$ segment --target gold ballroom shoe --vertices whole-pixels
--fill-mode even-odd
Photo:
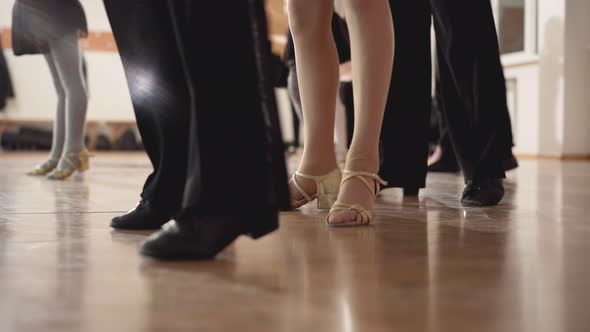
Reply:
[[[337,198],[340,186],[342,175],[340,169],[337,168],[327,174],[319,176],[315,176],[304,174],[300,172],[295,172],[292,177],[292,182],[295,188],[303,197],[302,199],[298,200],[292,199],[290,204],[293,209],[298,208],[312,201],[317,199],[317,209],[329,209],[333,205]],[[316,185],[316,192],[312,194],[307,193],[299,183],[297,177],[315,181]]]
[[[27,175],[34,176],[44,176],[51,172],[51,171],[55,169],[59,161],[59,159],[55,158],[49,158],[49,159],[42,163],[36,166],[35,167],[34,169],[27,173]]]
[[[369,210],[357,204],[349,204],[336,202],[331,209],[326,219],[326,223],[330,226],[337,227],[345,227],[369,225],[373,219],[374,216],[371,210]],[[377,195],[380,191],[381,185],[387,185],[387,182],[374,173],[366,172],[361,172],[345,170],[344,173],[344,178],[342,179],[342,183],[352,179],[356,179],[362,182],[367,188],[375,201]],[[330,223],[330,216],[334,213],[340,211],[345,211],[348,210],[353,211],[358,215],[355,221],[340,223]],[[375,185],[374,189],[370,182],[372,180]]]
[[[48,175],[48,179],[53,180],[64,180],[71,176],[75,171],[83,172],[89,169],[89,160],[90,156],[89,152],[85,148],[83,150],[77,153],[68,153],[61,157],[59,164],[64,164],[67,166],[63,168],[56,168]]]

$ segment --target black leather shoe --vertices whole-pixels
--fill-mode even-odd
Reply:
[[[140,254],[151,257],[164,260],[181,259],[195,259],[200,260],[211,259],[242,235],[248,235],[254,238],[260,237],[275,230],[278,226],[275,220],[274,227],[266,228],[261,231],[255,231],[249,230],[244,226],[245,222],[244,217],[191,217],[187,218],[183,217],[180,221],[175,221],[164,226],[164,229],[148,237],[142,244],[140,248]]]
[[[142,200],[135,208],[124,215],[113,218],[110,226],[113,228],[123,230],[147,230],[158,229],[170,220],[170,216],[155,210],[148,202]]]
[[[504,189],[502,179],[483,179],[485,180],[469,181],[462,195],[461,203],[465,206],[493,206],[498,204],[502,199],[504,195]]]

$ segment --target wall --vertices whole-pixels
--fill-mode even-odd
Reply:
[[[590,45],[589,32],[590,3],[586,0],[538,0],[537,38],[538,55],[525,55],[504,61],[507,81],[516,81],[516,90],[515,107],[512,107],[516,146],[515,151],[520,154],[562,157],[590,156],[590,95],[587,90],[590,85]]]
[[[564,86],[565,90],[564,105],[565,110],[564,129],[564,139],[563,154],[590,154],[590,0],[567,0],[565,9],[567,19],[565,23],[565,59],[564,66],[565,79]]]

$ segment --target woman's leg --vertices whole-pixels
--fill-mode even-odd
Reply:
[[[289,0],[289,19],[295,47],[298,80],[304,120],[304,147],[303,156],[299,166],[300,172],[312,175],[322,175],[328,173],[337,167],[333,141],[336,101],[339,78],[338,56],[332,32],[331,23],[333,12],[333,0]],[[315,192],[315,182],[304,179],[298,179],[307,192]],[[301,199],[302,195],[292,188],[292,197],[297,200]]]
[[[47,64],[48,64],[56,92],[58,101],[55,119],[53,124],[52,143],[50,154],[50,158],[57,160],[62,155],[65,137],[65,91],[59,76],[53,57],[50,53],[44,54]]]
[[[379,169],[379,142],[382,122],[392,71],[394,51],[394,39],[392,18],[389,5],[387,0],[342,0],[346,10],[346,18],[348,23],[351,42],[354,99],[355,111],[354,133],[345,168],[352,171],[367,171],[373,173],[377,173]],[[340,203],[357,204],[369,210],[374,206],[374,199],[360,180],[352,180],[343,182],[338,199]],[[330,218],[330,223],[339,223],[357,220],[356,212],[345,210],[336,212]]]
[[[51,54],[65,93],[65,140],[63,148],[62,155],[70,153],[80,153],[84,148],[84,133],[88,101],[87,96],[87,92],[82,71],[82,52],[80,48],[77,34],[70,34],[54,42],[51,46]],[[73,167],[62,160],[57,168],[69,168]]]
[[[26,174],[37,176],[42,176],[46,175],[57,167],[60,156],[61,157],[63,149],[65,137],[65,91],[56,68],[54,60],[51,54],[48,53],[44,55],[52,77],[56,91],[58,101],[55,119],[53,125],[52,141],[51,150],[48,159],[38,165],[31,171]]]

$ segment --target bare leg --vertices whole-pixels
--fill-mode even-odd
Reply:
[[[355,107],[355,118],[354,133],[346,164],[347,170],[377,173],[379,166],[379,155],[378,150],[381,128],[392,70],[394,53],[394,45],[393,22],[388,2],[384,0],[342,0],[345,7],[351,42],[354,101]],[[343,183],[338,199],[340,203],[357,204],[367,209],[372,209],[374,205],[374,198],[360,180],[353,179]],[[347,210],[333,213],[329,221],[334,224],[353,221],[357,218],[356,212]]]
[[[290,0],[288,5],[290,26],[294,41],[296,57],[297,72],[304,120],[304,144],[303,155],[299,168],[300,172],[316,176],[328,173],[337,167],[333,140],[337,91],[339,79],[338,56],[331,28],[331,20],[333,13],[333,0]],[[316,188],[313,181],[298,179],[307,192],[315,192]],[[300,199],[301,195],[291,185],[291,193],[294,198]]]

